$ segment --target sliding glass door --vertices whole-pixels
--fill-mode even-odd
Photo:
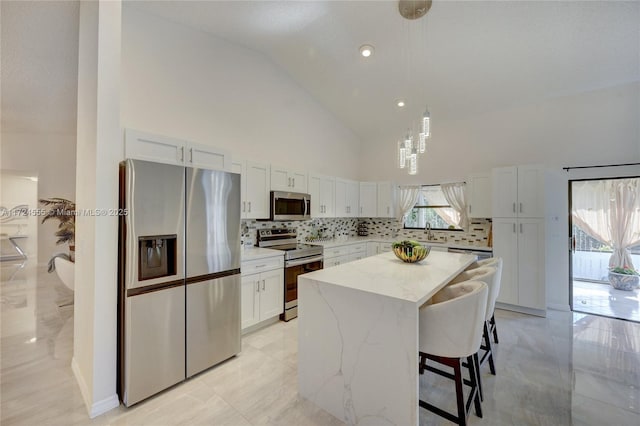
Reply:
[[[633,284],[640,278],[633,273],[640,268],[640,178],[621,178],[615,179],[581,180],[570,181],[571,259],[571,308],[575,311],[608,316],[627,320],[640,321],[640,310],[639,289]]]

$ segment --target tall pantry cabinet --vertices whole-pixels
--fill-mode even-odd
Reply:
[[[500,293],[497,300],[504,307],[545,316],[546,305],[545,240],[545,167],[536,165],[498,168],[492,170],[493,256],[503,258],[503,268]]]

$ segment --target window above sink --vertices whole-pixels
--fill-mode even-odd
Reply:
[[[404,224],[404,229],[424,229],[429,222],[433,231],[463,231],[457,224],[459,220],[459,214],[448,202],[442,190],[440,185],[423,185],[418,200],[413,208],[408,214]]]

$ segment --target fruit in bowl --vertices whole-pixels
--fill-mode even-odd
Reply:
[[[397,257],[404,262],[411,263],[418,262],[424,259],[428,255],[430,251],[430,247],[425,247],[420,244],[416,241],[412,240],[405,240],[398,242],[394,242],[392,246],[393,251],[396,256]]]

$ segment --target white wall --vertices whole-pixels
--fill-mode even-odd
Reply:
[[[427,152],[420,163],[420,174],[413,178],[395,168],[395,148],[387,141],[373,141],[374,148],[364,150],[361,166],[362,178],[366,180],[391,179],[403,183],[435,183],[464,179],[469,173],[489,171],[492,167],[526,164],[542,164],[562,167],[567,166],[640,162],[640,83],[635,83],[545,100],[536,104],[520,105],[504,110],[487,112],[472,119],[456,121],[439,121],[437,115],[432,114],[432,137],[428,144]]]
[[[76,202],[78,210],[116,209],[118,205],[118,166],[123,150],[122,133],[120,127],[120,90],[121,2],[112,0],[103,0],[99,2],[82,2],[80,9],[78,88]],[[74,351],[72,366],[91,418],[119,405],[116,388],[117,332],[117,253],[118,219],[113,216],[78,215],[76,219],[76,247],[74,323]]]
[[[139,11],[125,4],[123,8],[122,87],[122,107],[121,114],[123,126],[226,148],[239,157],[349,178],[358,178],[359,139],[281,70],[261,54],[200,32]]]
[[[38,198],[58,197],[75,200],[76,135],[49,133],[6,133],[2,132],[2,153],[1,166],[2,170],[9,170],[18,171],[38,176]],[[42,224],[38,220],[38,244],[37,255],[39,264],[46,263],[53,254],[68,251],[67,245],[55,245],[57,239],[54,235],[58,224],[54,219]]]

